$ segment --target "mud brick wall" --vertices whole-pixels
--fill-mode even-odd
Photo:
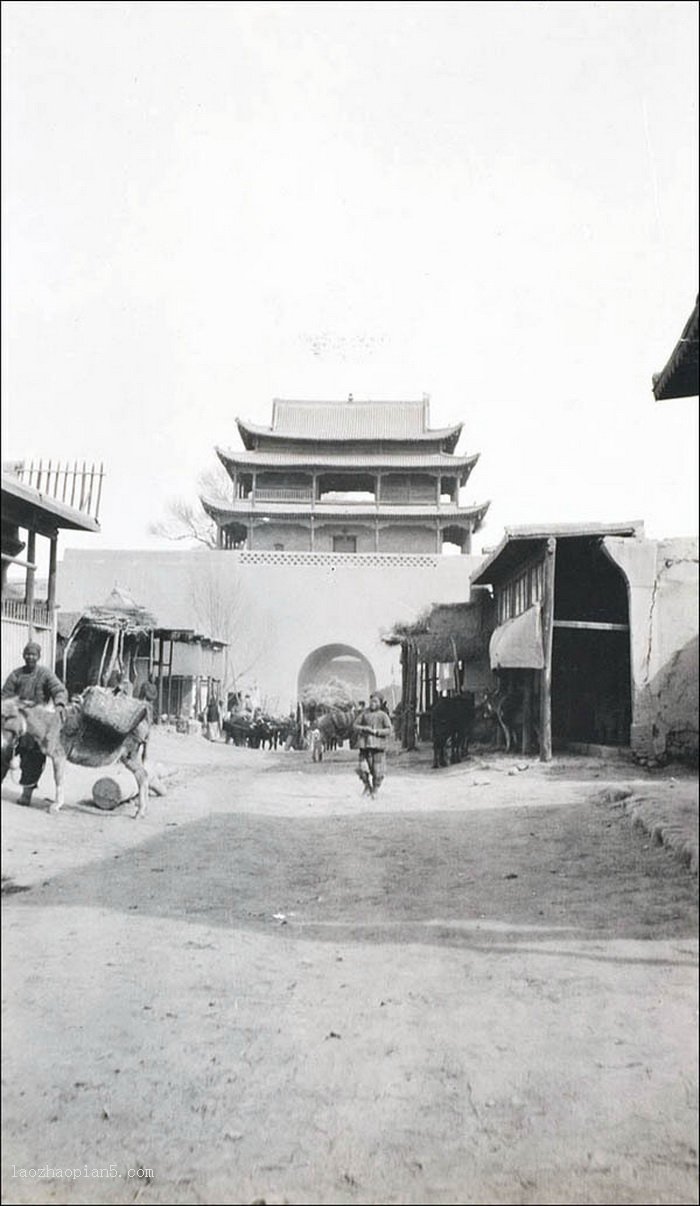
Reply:
[[[605,538],[605,548],[627,576],[630,604],[632,692],[632,747],[639,755],[657,758],[671,757],[697,763],[698,755],[698,539],[682,538],[659,541]]]

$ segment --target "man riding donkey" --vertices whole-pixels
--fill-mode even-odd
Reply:
[[[67,690],[59,678],[47,667],[40,664],[41,649],[37,643],[30,641],[23,650],[24,665],[11,672],[2,688],[2,699],[13,697],[30,704],[46,705],[52,703],[62,716],[68,703]],[[19,740],[17,748],[21,770],[20,784],[23,790],[18,803],[29,805],[44,768],[46,759],[33,737],[25,733]],[[2,775],[3,779],[9,767],[3,756]]]
[[[359,763],[357,772],[364,786],[363,795],[375,796],[385,776],[386,756],[385,752],[388,740],[392,732],[392,725],[389,717],[383,709],[381,697],[375,693],[370,696],[369,707],[360,713],[354,724],[354,731],[357,735],[357,744],[359,751]]]

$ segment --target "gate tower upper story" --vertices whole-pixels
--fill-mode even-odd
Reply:
[[[441,554],[445,541],[457,545],[461,553],[470,554],[472,534],[481,528],[489,503],[461,506],[459,495],[478,459],[478,454],[456,454],[462,423],[438,430],[429,428],[429,398],[418,401],[355,401],[344,402],[274,400],[270,427],[237,420],[243,450],[216,450],[232,481],[232,498],[227,504],[203,496],[202,505],[216,523],[219,548],[312,553],[415,554]]]

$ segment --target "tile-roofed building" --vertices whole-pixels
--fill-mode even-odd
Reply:
[[[351,396],[347,402],[274,400],[270,427],[236,420],[244,450],[216,449],[232,481],[232,502],[202,498],[203,505],[216,524],[221,548],[322,553],[442,553],[444,543],[456,544],[464,554],[470,552],[472,534],[481,527],[489,503],[462,506],[459,495],[478,459],[478,454],[455,454],[463,424],[431,430],[428,399],[395,401],[354,401]]]

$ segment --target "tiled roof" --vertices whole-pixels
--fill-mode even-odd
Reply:
[[[477,461],[480,454],[460,455],[445,453],[376,453],[336,454],[329,452],[291,450],[283,452],[253,451],[241,451],[216,448],[217,453],[223,464],[247,468],[319,467],[331,470],[340,469],[385,468],[389,470],[442,468],[451,471],[467,468],[471,470]]]
[[[678,342],[662,371],[652,377],[654,397],[658,400],[664,400],[685,397],[697,396],[699,391],[699,371],[698,338],[699,325],[698,312],[698,300],[696,299],[695,307],[685,326]]]
[[[328,402],[317,403],[276,399],[273,404],[272,430],[286,436],[300,436],[312,439],[320,437],[342,439],[365,438],[394,438],[405,439],[427,431],[427,403],[422,401],[377,402],[366,401]]]
[[[478,532],[489,506],[489,502],[467,506],[443,505],[438,511],[433,503],[368,503],[316,502],[314,513],[317,522],[332,520],[337,517],[350,517],[359,521],[378,518],[384,522],[394,519],[440,519],[445,527],[468,518],[474,522],[473,530]],[[308,518],[311,514],[311,502],[298,503],[293,501],[253,505],[252,500],[241,500],[228,506],[201,494],[200,501],[206,513],[219,524],[235,522],[245,525],[249,518],[260,519],[263,515],[272,520],[288,517],[297,518],[301,516]]]
[[[529,557],[541,551],[546,540],[551,537],[558,539],[575,539],[614,536],[640,539],[644,537],[644,523],[640,520],[612,523],[569,523],[546,525],[541,524],[507,527],[504,536],[498,546],[492,550],[472,577],[472,583],[478,585],[490,584],[496,581],[501,581],[517,566]]]
[[[237,423],[245,445],[250,447],[250,438],[256,436],[301,440],[369,441],[390,440],[449,441],[453,447],[461,431],[461,424],[442,429],[430,430],[429,425],[429,404],[427,400],[415,401],[298,401],[275,399],[273,403],[272,425],[268,427],[255,425],[239,419]]]
[[[505,534],[504,539],[523,539],[556,537],[567,538],[602,536],[627,536],[639,538],[644,536],[644,521],[639,519],[607,523],[595,522],[565,523],[546,525],[540,524],[507,526],[504,530]]]

